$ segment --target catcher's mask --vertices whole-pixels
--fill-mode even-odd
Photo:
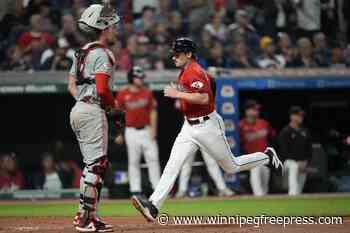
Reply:
[[[100,31],[104,30],[113,25],[117,24],[120,20],[120,18],[117,13],[115,9],[107,2],[106,1],[103,5],[101,4],[94,4],[90,5],[87,9],[85,9],[81,16],[81,17],[78,21],[78,25],[80,29],[84,31],[95,30]]]

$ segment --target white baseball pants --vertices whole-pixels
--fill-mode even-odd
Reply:
[[[284,163],[285,171],[285,175],[287,176],[288,182],[288,194],[291,195],[297,195],[301,194],[306,180],[306,174],[305,172],[301,172],[299,166],[298,162],[294,160],[287,159]]]
[[[164,170],[160,180],[154,192],[150,197],[150,201],[159,209],[169,193],[174,184],[177,177],[185,161],[189,156],[193,156],[198,149],[212,156],[224,171],[230,173],[235,173],[246,170],[265,164],[269,163],[269,158],[266,154],[259,152],[253,154],[236,157],[232,154],[230,147],[226,139],[223,118],[215,111],[208,115],[210,119],[204,122],[202,117],[200,117],[201,123],[196,125],[190,125],[185,119],[183,126],[174,143],[172,149],[168,162]]]
[[[267,194],[269,190],[270,170],[267,166],[259,166],[250,170],[250,182],[253,193],[256,196],[262,196]]]
[[[216,161],[207,153],[206,152],[202,152],[202,156],[210,176],[213,180],[218,190],[223,190],[227,187],[219,166],[218,165]],[[194,155],[188,157],[188,158],[183,165],[183,166],[180,173],[179,180],[179,187],[178,192],[184,193],[187,191],[188,187],[189,180],[191,175],[192,167],[195,158],[195,154],[192,154]]]
[[[130,192],[142,192],[141,181],[141,156],[143,153],[148,169],[149,179],[152,185],[152,187],[154,190],[159,181],[160,177],[160,170],[158,150],[158,146],[156,140],[152,139],[150,134],[149,127],[145,127],[144,129],[138,129],[127,127],[125,131],[125,137],[128,154],[128,170],[130,186]]]

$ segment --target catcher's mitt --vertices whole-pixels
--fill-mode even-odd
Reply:
[[[108,111],[106,111],[107,115],[107,118],[111,121],[115,123],[116,127],[118,132],[122,132],[124,130],[125,126],[125,112],[119,109],[111,109]]]

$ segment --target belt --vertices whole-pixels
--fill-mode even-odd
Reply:
[[[204,122],[210,119],[210,117],[208,116],[203,116],[205,117],[201,117],[194,120],[191,120],[187,119],[187,122],[191,125],[196,125]]]
[[[129,126],[129,127],[137,130],[141,130],[146,128],[148,126],[146,125],[147,126],[143,126],[137,127]]]

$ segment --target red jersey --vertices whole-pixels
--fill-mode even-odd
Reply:
[[[0,190],[3,189],[11,189],[12,186],[17,186],[19,190],[20,189],[23,188],[24,184],[24,179],[22,173],[18,171],[17,171],[11,176],[4,176],[0,175]]]
[[[178,80],[178,84],[179,90],[183,92],[194,93],[207,93],[209,96],[209,103],[205,105],[195,104],[189,103],[184,100],[180,100],[181,110],[187,118],[194,118],[204,116],[209,114],[215,110],[215,100],[211,85],[211,79],[213,79],[195,60],[193,62],[186,66],[182,71],[179,76]]]
[[[29,46],[34,42],[45,42],[48,46],[52,46],[55,41],[55,39],[51,34],[44,32],[40,33],[37,33],[25,32],[21,34],[18,40],[18,44],[21,48],[25,49]]]
[[[156,101],[153,95],[152,91],[146,88],[141,89],[136,92],[131,91],[128,87],[118,92],[116,99],[117,105],[125,111],[126,125],[128,127],[133,127],[137,128],[146,126],[150,124],[150,113],[157,105]]]
[[[257,119],[254,125],[249,123],[244,119],[242,119],[239,126],[240,130],[240,138],[242,147],[245,151],[247,153],[252,153],[264,151],[268,145],[268,141],[269,137],[271,137],[275,136],[275,131],[270,125],[268,122],[262,119]]]

